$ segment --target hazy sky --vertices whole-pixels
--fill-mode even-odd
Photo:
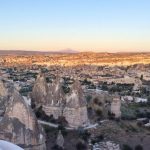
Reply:
[[[33,50],[59,50],[69,48],[77,50],[86,51],[106,51],[110,52],[121,51],[150,51],[150,0],[0,0],[0,49],[10,49]]]

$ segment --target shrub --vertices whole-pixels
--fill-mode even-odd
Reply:
[[[82,142],[78,142],[76,145],[76,149],[79,150],[87,150],[87,146]]]
[[[40,106],[35,112],[37,118],[38,118],[45,121],[49,122],[56,123],[56,121],[53,117],[53,115],[49,116],[42,110],[42,106]]]
[[[122,150],[133,150],[129,145],[125,144],[124,143]]]
[[[79,131],[79,137],[81,137],[84,141],[88,141],[89,137],[90,137],[90,133],[86,130],[83,130]]]
[[[62,88],[65,94],[69,93],[70,92],[70,88],[68,86],[64,85],[63,84]]]
[[[65,118],[64,116],[59,116],[57,120],[57,123],[63,126],[67,126],[68,124],[68,123]]]
[[[66,129],[63,125],[59,125],[58,128],[58,130],[61,130],[63,136],[67,136],[68,133]]]
[[[143,123],[141,122],[137,122],[137,125],[140,127],[142,127]]]
[[[99,108],[98,110],[97,108],[96,113],[98,116],[102,116],[102,112]]]
[[[98,141],[100,141],[104,140],[104,135],[100,134],[102,135],[100,135],[96,137]]]
[[[86,97],[87,103],[89,103],[91,101],[92,97],[93,96],[89,95]]]
[[[137,145],[135,148],[135,150],[143,150],[143,147],[141,145]]]
[[[49,133],[54,131],[54,128],[52,128],[47,125],[43,125],[43,127],[45,131],[45,133]]]
[[[62,150],[64,149],[58,146],[59,145],[54,145],[52,148],[52,150]]]
[[[111,113],[112,112],[108,111],[108,117],[110,120],[114,120],[115,118],[115,114]]]

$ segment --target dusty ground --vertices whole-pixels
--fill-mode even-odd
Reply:
[[[142,146],[144,150],[150,150],[150,130],[147,129],[142,127],[137,126],[137,125],[136,121],[107,121],[95,128],[88,130],[91,134],[90,139],[94,139],[97,137],[103,136],[104,138],[104,140],[108,140],[113,141],[121,145],[126,144],[133,148],[133,150],[134,150],[135,146],[140,145]],[[64,134],[64,138],[65,142],[64,144],[65,150],[76,150],[76,145],[81,138],[80,137],[78,132],[76,131],[66,131],[68,132]],[[58,132],[58,129],[54,128],[48,128],[50,129],[46,130],[47,136],[47,150],[51,150],[54,145],[55,145]]]
[[[78,133],[75,131],[67,131],[64,135],[64,146],[65,150],[76,150],[76,144],[78,143],[79,139]],[[49,131],[47,133],[47,140],[46,144],[47,146],[47,150],[52,150],[52,147],[56,144],[56,140],[58,132],[58,130],[54,128],[49,128]]]
[[[150,130],[146,129],[142,127],[137,126],[136,121],[122,121],[118,122],[114,121],[108,121],[101,125],[96,129],[92,129],[90,132],[93,134],[91,136],[95,137],[101,135],[103,135],[105,139],[107,139],[115,142],[120,144],[122,146],[123,144],[127,144],[128,145],[134,149],[136,145],[141,144],[144,149],[145,150],[150,150]]]

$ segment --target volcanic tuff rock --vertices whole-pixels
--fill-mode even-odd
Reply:
[[[80,83],[77,79],[73,84],[70,91],[66,96],[66,107],[64,109],[63,114],[66,119],[70,125],[70,126],[74,127],[83,126],[81,125],[86,125],[89,121],[88,122],[87,110],[86,101],[84,97],[83,91],[81,87]]]
[[[63,91],[61,87],[62,87],[62,80],[58,77],[52,82],[54,83],[48,84],[46,83],[45,76],[43,74],[39,74],[41,75],[38,75],[37,79],[33,88],[32,95],[31,93],[32,103],[34,103],[36,108],[42,106],[43,109],[47,115],[54,115],[52,116],[56,119],[60,116],[62,116],[62,111],[64,104],[64,95]]]
[[[83,91],[80,83],[78,80],[76,80],[71,87],[71,89],[69,93],[67,94],[66,99],[66,107],[72,108],[76,108],[80,107],[84,106],[82,107],[86,106],[86,101],[84,97]]]
[[[3,97],[7,95],[7,90],[4,85],[4,84],[0,79],[0,97]]]
[[[63,84],[63,80],[58,77],[53,82],[53,83],[48,86],[48,85],[43,86],[46,87],[47,87],[47,93],[43,100],[43,98],[39,97],[35,103],[40,102],[42,102],[42,107],[46,114],[49,115],[53,115],[56,120],[59,116],[64,116],[70,126],[75,127],[81,126],[88,123],[87,110],[85,98],[84,98],[82,89],[79,81],[76,80],[70,88],[70,92],[67,94],[65,94],[62,88]],[[42,81],[38,78],[42,78],[45,76],[38,76],[37,80],[34,87],[33,90],[32,95],[36,95],[36,93],[34,89],[36,88],[42,96],[42,91],[40,91],[40,87],[36,86],[37,85],[40,83],[36,83],[40,81]],[[41,80],[44,82],[40,84],[42,85],[46,84],[45,83],[45,80]]]
[[[46,80],[43,74],[39,74],[37,77],[35,84],[33,88],[32,95],[31,94],[32,98],[32,102],[36,104],[42,104],[46,102],[46,98],[48,90],[48,86],[46,82]]]
[[[64,140],[63,136],[61,132],[61,130],[60,130],[57,137],[56,143],[59,147],[63,148],[64,146]]]
[[[114,96],[113,100],[111,104],[111,113],[115,115],[115,118],[117,118],[121,117],[121,109],[120,111],[121,104],[121,100],[119,96]]]
[[[64,102],[64,96],[65,96],[62,88],[63,84],[63,80],[61,79],[57,76],[56,78],[49,86],[48,92],[46,98],[46,103],[47,105],[56,106],[61,106]]]
[[[36,150],[42,150],[46,149],[45,146],[45,137],[44,132],[40,126],[38,124],[35,116],[30,107],[26,104],[21,96],[18,91],[17,91],[13,88],[9,88],[7,94],[7,98],[4,100],[8,102],[7,103],[3,116],[1,116],[0,127],[0,138],[14,143],[18,145],[19,145],[25,149],[31,150],[29,149]]]

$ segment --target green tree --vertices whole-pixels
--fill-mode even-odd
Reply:
[[[143,73],[140,78],[140,80],[143,80]]]

